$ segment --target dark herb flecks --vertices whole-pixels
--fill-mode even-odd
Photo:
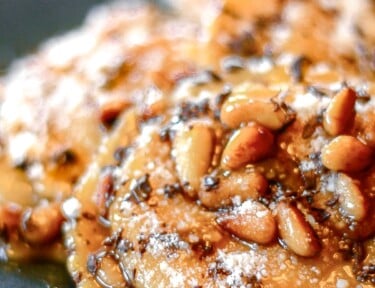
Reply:
[[[215,189],[219,186],[220,179],[219,178],[212,175],[208,175],[203,178],[203,185],[205,189],[205,191],[211,191]]]
[[[245,62],[243,58],[239,56],[235,55],[229,55],[231,56],[224,57],[221,61],[221,69],[226,72],[232,72],[243,69],[245,66]]]
[[[145,175],[133,180],[130,185],[130,197],[131,197],[138,203],[143,202],[149,199],[150,194],[152,190],[152,188],[149,182],[149,174],[145,174]]]
[[[301,57],[298,57],[292,62],[290,70],[291,75],[294,82],[301,82],[303,79],[303,66],[306,64],[310,63],[310,60],[304,56],[299,56]]]
[[[179,183],[175,183],[173,184],[166,184],[163,189],[164,195],[168,198],[172,198],[177,194],[182,192],[183,190],[183,189]]]
[[[127,147],[129,146],[125,147],[119,147],[115,150],[114,154],[114,158],[119,166],[128,156],[129,156],[131,147]]]

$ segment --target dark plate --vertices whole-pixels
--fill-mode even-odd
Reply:
[[[45,262],[46,263],[4,263],[0,264],[0,287],[25,288],[25,287],[36,288],[59,287],[74,288],[74,284],[67,272],[64,264],[49,263]]]
[[[3,70],[14,60],[24,54],[32,51],[41,42],[51,36],[73,28],[79,26],[88,10],[96,4],[106,2],[102,0],[11,0],[0,0],[0,69]]]

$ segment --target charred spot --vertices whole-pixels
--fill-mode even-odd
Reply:
[[[201,260],[206,257],[210,255],[214,252],[214,247],[212,243],[210,241],[201,239],[199,241],[191,244],[191,247],[193,251],[199,255],[199,259]]]
[[[211,191],[215,189],[219,186],[220,180],[217,176],[211,175],[206,175],[203,179],[203,185],[205,189],[205,191]]]
[[[32,164],[28,159],[24,158],[22,159],[20,159],[13,163],[13,167],[17,169],[22,171],[26,171],[31,164]]]
[[[329,219],[331,215],[329,212],[324,209],[323,209],[312,207],[311,209],[311,213],[314,218],[318,223],[322,223]]]
[[[257,46],[256,41],[253,34],[251,32],[247,31],[246,31],[230,41],[228,44],[229,49],[236,54],[246,56],[254,54],[257,52]]]
[[[96,219],[96,216],[93,214],[85,211],[85,212],[82,213],[82,217],[85,219],[89,220],[93,220]]]
[[[75,164],[78,159],[78,157],[74,151],[70,149],[67,149],[53,155],[52,159],[53,163],[60,166],[64,165]]]
[[[137,203],[143,202],[149,199],[152,188],[149,181],[149,174],[146,174],[135,180],[134,179],[130,185],[130,197],[134,199]]]
[[[293,61],[291,65],[290,70],[291,75],[294,82],[301,82],[303,79],[303,66],[312,62],[306,57],[304,56],[299,56]]]
[[[72,273],[72,278],[75,284],[79,284],[82,280],[82,272],[78,272],[76,271]]]
[[[167,126],[162,127],[159,133],[160,140],[164,142],[169,141],[170,141],[172,137],[173,139],[172,134],[172,132],[169,125],[165,125]]]
[[[242,275],[242,279],[243,283],[247,285],[246,288],[249,284],[250,286],[248,287],[255,288],[263,288],[263,286],[260,280],[259,281],[255,275],[251,275],[245,274],[246,275]]]
[[[125,147],[118,147],[115,151],[113,156],[119,166],[127,157],[128,157],[130,153],[131,147],[127,146]]]
[[[149,237],[147,237],[142,233],[138,235],[138,241],[137,239],[138,245],[138,249],[141,254],[145,253],[146,251],[147,246],[149,243],[149,239],[150,241]]]
[[[106,130],[110,130],[118,118],[120,114],[123,111],[116,109],[111,109],[107,108],[109,109],[104,109],[100,114],[100,121],[102,125]]]
[[[175,183],[173,184],[166,184],[163,188],[164,195],[168,198],[172,198],[177,194],[182,192],[183,190],[183,189],[179,183]]]
[[[326,201],[325,204],[326,206],[331,207],[337,204],[339,199],[338,195],[333,195],[333,197]]]
[[[191,119],[196,118],[202,115],[206,115],[209,111],[209,101],[208,99],[204,99],[198,102],[185,102],[181,104],[178,110],[177,117],[178,115],[178,120],[183,121],[187,121]]]

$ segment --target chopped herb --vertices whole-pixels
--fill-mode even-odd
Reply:
[[[243,69],[245,67],[245,63],[243,58],[239,56],[233,55],[225,57],[221,60],[221,69],[225,71],[226,72],[232,72]]]
[[[308,86],[307,88],[307,92],[318,98],[322,98],[327,96],[326,93],[314,86]]]
[[[119,147],[115,150],[114,155],[114,159],[118,162],[116,163],[120,164],[129,156],[130,152],[130,147],[126,146],[128,147]]]
[[[323,209],[313,207],[311,210],[314,218],[318,223],[320,223],[324,222],[330,218],[331,214],[327,211]]]
[[[207,175],[209,176],[205,176],[203,180],[203,184],[205,189],[205,191],[211,191],[217,188],[219,184],[220,180],[219,178],[211,175]]]
[[[164,193],[164,194],[167,198],[171,198],[175,196],[177,193],[181,193],[183,190],[183,189],[179,183],[175,183],[173,184],[166,184],[163,189]]]
[[[130,196],[134,198],[134,200],[138,203],[145,201],[149,198],[152,188],[149,182],[149,174],[146,174],[137,179],[132,181],[130,189]]]
[[[310,63],[310,60],[304,56],[299,56],[301,57],[297,57],[293,62],[290,69],[291,75],[294,82],[301,82],[303,79],[303,68],[304,64],[306,64]]]

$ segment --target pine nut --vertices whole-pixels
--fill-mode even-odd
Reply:
[[[233,171],[228,177],[220,177],[219,182],[216,188],[208,191],[203,187],[199,190],[199,198],[202,204],[208,208],[217,209],[221,207],[228,206],[232,204],[233,197],[239,197],[241,202],[247,199],[255,199],[262,195],[264,195],[267,189],[268,185],[267,181],[263,175],[257,172],[250,173]]]
[[[46,206],[42,206],[31,209],[27,209],[23,214],[20,226],[20,230],[23,237],[28,243],[33,244],[46,244],[54,240],[59,235],[63,218],[62,214],[60,210],[60,206],[56,203]]]
[[[323,124],[324,128],[329,134],[334,136],[338,135],[342,133],[354,122],[355,112],[354,108],[356,99],[356,92],[350,88],[346,87],[339,92],[334,96],[327,109],[324,115],[324,119]]]
[[[364,144],[353,136],[342,135],[335,138],[322,149],[322,161],[323,165],[329,169],[336,171],[353,172],[360,171],[367,167],[371,163],[373,154],[371,148]]]
[[[9,203],[5,204],[0,205],[0,232],[4,229],[9,229],[11,230],[17,228],[19,224],[22,212],[22,207],[17,204]]]
[[[246,94],[236,94],[228,98],[221,108],[221,120],[223,123],[231,128],[235,128],[239,127],[241,123],[246,123],[254,121],[267,128],[273,130],[278,130],[294,118],[294,113],[287,107],[271,100],[274,95],[270,96],[270,91],[264,91],[253,91]]]
[[[266,244],[271,242],[275,238],[276,232],[276,222],[271,212],[267,207],[260,203],[252,200],[248,200],[238,207],[226,214],[219,215],[216,220],[219,225],[225,230],[243,240],[251,242],[255,242],[261,244]]]
[[[193,197],[197,197],[197,191],[199,190],[201,178],[206,174],[210,166],[214,148],[214,135],[213,131],[210,127],[203,125],[195,125],[192,127],[181,130],[177,133],[173,143],[174,152],[176,164],[176,170],[182,184],[191,186],[191,191],[188,191],[189,196]]]
[[[221,162],[222,166],[227,169],[237,169],[247,164],[256,162],[264,158],[269,155],[272,149],[274,138],[273,134],[266,128],[252,122],[249,125],[239,129],[232,135],[224,149]]]
[[[367,211],[366,199],[359,188],[357,183],[351,178],[343,173],[339,173],[337,177],[336,188],[336,192],[338,193],[340,206],[345,216],[347,216],[357,221],[363,220],[366,215]]]
[[[315,255],[319,252],[321,247],[313,229],[305,219],[303,215],[296,207],[286,203],[280,202],[276,208],[277,214],[276,213],[277,219],[279,232],[281,237],[285,242],[289,249],[298,255],[307,257],[311,257]]]

